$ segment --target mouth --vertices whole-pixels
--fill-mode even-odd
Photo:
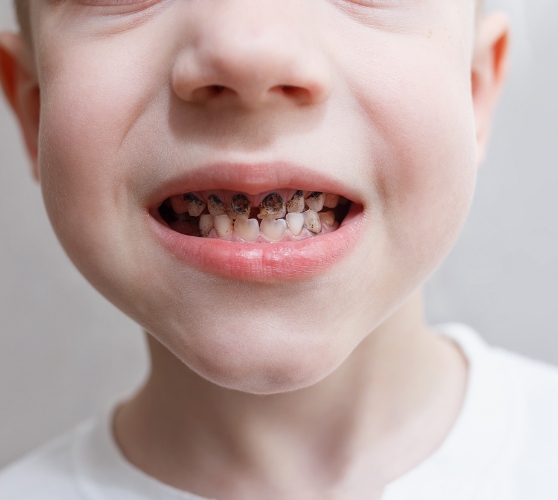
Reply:
[[[363,212],[363,205],[335,191],[335,183],[330,179],[325,180],[318,175],[301,177],[300,170],[285,166],[277,176],[278,169],[244,166],[238,168],[218,166],[201,170],[175,183],[186,188],[175,194],[180,188],[170,183],[160,191],[169,193],[149,208],[150,222],[166,248],[181,259],[210,273],[232,278],[264,280],[299,278],[317,274],[339,261],[354,247],[359,236]],[[291,187],[270,187],[282,181]],[[311,178],[317,189],[309,188]],[[331,189],[319,189],[320,184]]]
[[[206,238],[217,238],[227,241],[257,243],[272,243],[303,240],[332,232],[338,229],[350,210],[351,202],[338,194],[288,189],[282,189],[254,195],[223,190],[212,190],[200,192],[189,192],[167,198],[157,209],[159,216],[172,230],[183,235]]]

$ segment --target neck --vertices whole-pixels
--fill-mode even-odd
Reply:
[[[418,293],[364,340],[336,371],[314,386],[294,392],[269,396],[258,396],[225,389],[203,379],[189,369],[161,344],[149,336],[152,365],[151,376],[138,395],[120,408],[115,421],[116,438],[128,459],[149,474],[173,486],[206,496],[232,498],[285,498],[289,493],[285,488],[296,492],[299,499],[301,491],[322,491],[341,490],[356,491],[361,487],[380,489],[387,483],[416,465],[435,450],[449,431],[459,412],[465,388],[465,363],[459,351],[448,341],[431,332],[423,322],[421,298]],[[221,483],[217,485],[207,472],[218,470]]]

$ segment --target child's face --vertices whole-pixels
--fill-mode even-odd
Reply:
[[[38,169],[46,206],[57,234],[74,263],[99,290],[201,375],[224,386],[266,394],[306,386],[323,378],[345,360],[358,343],[404,302],[440,262],[454,241],[468,211],[475,183],[477,147],[471,80],[475,10],[472,0],[70,0],[54,2],[44,0],[33,4],[32,15],[41,106]],[[341,194],[353,203],[340,229],[299,242],[241,243],[178,234],[165,224],[157,210],[169,196],[218,189],[226,197],[235,193],[258,195],[285,188]]]

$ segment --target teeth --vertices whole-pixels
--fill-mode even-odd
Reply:
[[[323,208],[324,204],[324,200],[325,198],[323,193],[319,192],[313,192],[305,199],[306,203],[310,210],[315,212],[319,212]]]
[[[283,219],[279,219],[275,220],[270,218],[262,219],[261,226],[261,231],[269,240],[276,241],[282,239],[286,231],[286,221]]]
[[[225,206],[218,196],[211,194],[208,198],[208,210],[210,214],[214,216],[218,216],[226,214]]]
[[[286,214],[286,222],[289,229],[291,233],[295,236],[300,235],[304,225],[304,214],[296,212]]]
[[[258,239],[260,230],[259,225],[257,219],[237,218],[234,223],[234,230],[237,236],[242,239],[249,242],[254,242]]]
[[[322,226],[320,218],[316,212],[312,210],[308,210],[303,213],[304,219],[304,226],[311,232],[315,234],[319,234],[322,230]]]
[[[231,219],[245,218],[249,218],[251,208],[251,204],[248,198],[244,195],[240,194],[235,194],[232,199],[229,207],[228,214]]]
[[[278,193],[271,193],[265,197],[260,206],[260,214],[258,214],[258,218],[263,219],[278,219],[284,217],[286,213],[286,208],[282,198]]]
[[[205,215],[201,215],[199,223],[199,229],[201,236],[206,237],[207,237],[214,226],[214,216],[210,214],[203,214]]]
[[[333,212],[332,211],[329,211],[325,212],[321,212],[318,214],[321,222],[323,224],[325,224],[331,227],[333,227],[335,223],[335,216]]]
[[[339,195],[327,193],[325,196],[324,202],[324,206],[328,208],[336,208],[339,202]]]
[[[188,208],[189,204],[188,203],[185,199],[183,195],[178,195],[170,198],[170,202],[173,209],[176,214],[180,215],[184,213],[188,212]]]
[[[199,198],[192,194],[189,193],[184,195],[184,199],[187,205],[187,210],[190,216],[197,217],[201,215],[204,210],[206,206]]]
[[[228,235],[233,229],[233,221],[225,214],[223,215],[218,215],[214,217],[214,227],[217,233],[220,237],[224,237]]]
[[[304,207],[305,203],[304,202],[303,191],[299,190],[294,194],[292,198],[287,204],[287,211],[290,213],[301,213],[304,211]]]

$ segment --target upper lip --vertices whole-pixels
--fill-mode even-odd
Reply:
[[[289,188],[338,194],[354,202],[359,202],[357,193],[341,181],[321,172],[306,167],[285,162],[246,163],[228,163],[224,162],[196,167],[163,181],[155,191],[151,193],[148,202],[149,208],[156,208],[169,197],[190,192],[214,190],[225,190],[253,195],[277,189]]]

